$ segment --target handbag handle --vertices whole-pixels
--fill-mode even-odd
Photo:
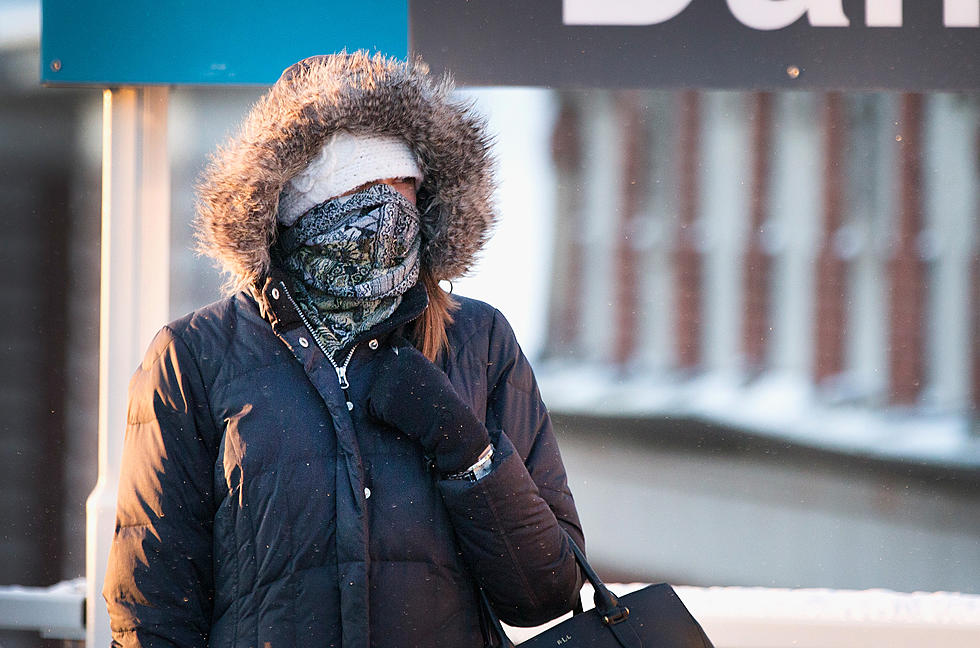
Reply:
[[[611,593],[588,562],[584,554],[564,528],[559,527],[570,546],[578,564],[594,589],[594,601],[596,609],[604,624],[608,626],[622,643],[622,639],[613,626],[626,620],[629,615],[629,609],[625,606],[621,605],[618,598]],[[481,586],[480,593],[483,605],[500,643],[503,648],[513,648],[514,645],[504,631],[499,618],[490,604]],[[581,596],[577,593],[574,614],[582,613]]]
[[[619,604],[619,599],[611,593],[585,558],[584,554],[571,537],[563,529],[578,563],[588,579],[594,588],[593,600],[596,608],[606,625],[613,625],[626,619],[629,614],[629,609]]]

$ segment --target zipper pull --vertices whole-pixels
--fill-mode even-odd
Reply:
[[[346,365],[336,366],[339,383],[344,395],[348,411],[353,411],[354,405],[350,398],[348,390],[350,386],[346,374]]]
[[[351,349],[345,360],[342,364],[338,364],[335,360],[328,355],[328,359],[334,367],[338,377],[339,384],[343,392],[348,410],[352,412],[354,405],[350,398],[349,391],[350,385],[347,376],[347,368],[352,358],[358,344],[355,344]]]
[[[346,365],[340,365],[336,367],[336,373],[337,373],[340,386],[343,390],[347,390],[350,386],[346,375],[347,371]]]

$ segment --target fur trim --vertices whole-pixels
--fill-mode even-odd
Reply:
[[[470,268],[497,218],[492,205],[493,163],[484,121],[467,105],[449,97],[454,85],[448,75],[435,83],[421,59],[405,62],[360,51],[308,58],[291,66],[249,112],[237,134],[215,151],[198,187],[198,214],[196,225],[199,251],[214,258],[229,277],[229,286],[234,290],[250,288],[262,282],[270,270],[270,248],[275,238],[279,196],[284,186],[316,156],[327,137],[338,131],[399,136],[406,140],[419,157],[424,178],[418,192],[424,250],[421,263],[439,279],[459,278]]]

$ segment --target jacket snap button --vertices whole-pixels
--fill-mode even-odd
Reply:
[[[273,288],[271,291],[271,295],[274,299],[278,300],[280,296],[279,290],[277,288]]]
[[[370,498],[371,494],[371,492],[370,488],[365,487],[364,490],[365,499]]]
[[[299,344],[303,347],[305,348],[309,346],[309,344],[308,340],[304,337],[300,337],[299,340]]]
[[[369,348],[373,350],[374,350],[378,349],[379,345],[377,339],[371,339],[368,344]]]

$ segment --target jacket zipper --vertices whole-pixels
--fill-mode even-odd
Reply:
[[[344,395],[347,407],[350,412],[354,406],[349,396],[349,383],[347,377],[347,368],[358,345],[356,342],[351,348],[343,364],[338,365],[328,353],[327,358],[334,368],[337,374],[339,383]]]
[[[308,319],[293,298],[290,293],[284,282],[280,281],[280,285],[292,305],[298,314],[302,322],[321,351],[335,370],[341,388],[349,411],[353,410],[354,405],[349,396],[349,389],[350,385],[347,376],[347,369],[355,351],[359,343],[354,343],[342,364],[338,364],[334,359],[327,351],[313,331]]]

